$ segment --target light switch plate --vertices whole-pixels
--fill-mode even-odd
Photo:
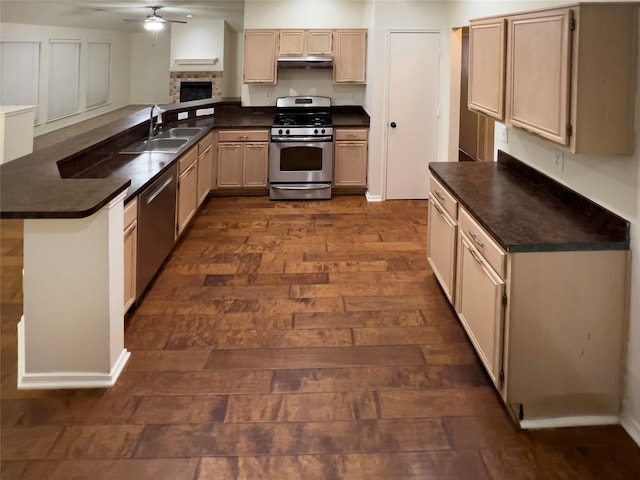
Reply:
[[[183,120],[188,119],[188,112],[179,112],[178,115],[178,120]]]
[[[207,114],[206,109],[197,109],[196,112],[196,117],[198,117],[203,116]]]

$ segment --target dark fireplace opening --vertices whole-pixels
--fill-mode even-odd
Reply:
[[[203,99],[212,98],[212,81],[204,82],[187,82],[183,81],[180,85],[180,102],[184,102]]]

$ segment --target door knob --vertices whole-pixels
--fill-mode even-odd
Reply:
[[[391,122],[390,124],[391,128],[396,128],[397,125],[396,122]]]

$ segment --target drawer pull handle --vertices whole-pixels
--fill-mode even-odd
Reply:
[[[445,198],[440,192],[436,190],[434,193],[435,193],[436,197],[440,199],[442,201],[446,200],[445,199]]]
[[[485,247],[484,246],[484,243],[478,239],[478,238],[474,233],[469,230],[468,232],[473,241],[481,248]]]
[[[472,257],[476,260],[478,264],[482,266],[483,265],[483,261],[482,260],[473,249],[469,248],[469,251]]]
[[[433,203],[434,208],[442,215],[444,215],[444,213],[442,209],[437,205],[439,204]]]

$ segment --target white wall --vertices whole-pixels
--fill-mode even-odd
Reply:
[[[512,128],[508,129],[508,143],[502,143],[496,133],[495,148],[505,151],[630,221],[631,225],[631,285],[629,339],[627,356],[624,361],[626,367],[624,383],[623,425],[640,444],[640,136],[637,131],[640,118],[640,91],[636,99],[636,146],[634,155],[626,156],[564,155],[564,167],[562,171],[554,167],[554,157],[552,145],[522,131]],[[453,11],[453,24],[459,26],[468,24],[468,19],[494,14],[509,13],[567,3],[554,1],[523,2],[487,2],[466,1],[456,2]],[[640,64],[637,78],[640,79]]]
[[[239,60],[242,54],[239,49],[241,34],[232,29],[229,25],[225,23],[224,32],[224,51],[223,86],[223,97],[239,97],[241,93],[240,85],[242,80],[242,73],[241,71],[242,65]]]
[[[225,63],[225,51],[224,47],[225,37],[225,22],[221,20],[190,20],[185,24],[175,23],[171,25],[171,70],[176,71],[222,71]],[[214,65],[195,65],[175,63],[175,59],[218,59]]]
[[[169,71],[170,59],[170,31],[159,32],[155,41],[152,34],[146,31],[132,33],[131,64],[131,86],[129,103],[149,105],[170,103],[169,85],[170,79]]]
[[[297,28],[369,28],[370,5],[368,1],[354,0],[247,0],[245,4],[244,29],[272,28],[276,29]],[[276,97],[294,95],[317,95],[331,97],[336,105],[364,105],[367,85],[334,85],[331,71],[314,69],[312,70],[278,70],[278,85],[242,85],[241,97],[243,106],[260,106],[275,105]],[[240,57],[243,51],[241,47]]]
[[[99,30],[33,25],[2,23],[0,29],[2,40],[40,42],[40,63],[38,117],[41,121],[34,129],[35,136],[102,114],[129,104],[130,76],[131,34],[127,32]],[[47,86],[49,63],[49,39],[68,39],[81,41],[80,97],[80,108],[78,113],[51,121],[46,121],[47,115],[48,95]],[[86,45],[88,41],[111,41],[110,103],[90,110],[85,110],[85,100],[87,73],[86,66]]]

